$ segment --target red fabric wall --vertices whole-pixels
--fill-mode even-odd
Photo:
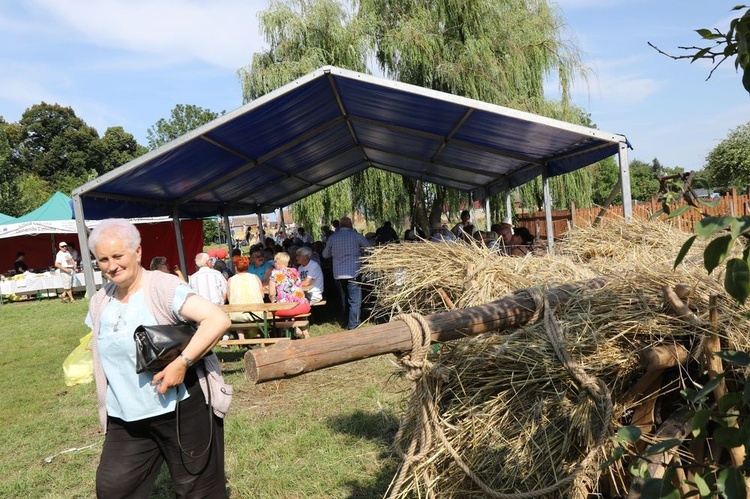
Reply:
[[[78,248],[78,241],[77,234],[44,234],[33,236],[22,236],[0,240],[0,274],[12,269],[18,251],[26,252],[25,261],[30,268],[41,271],[53,266],[58,244],[62,241],[73,242]],[[145,268],[149,267],[151,259],[156,256],[167,256],[170,267],[179,263],[176,241],[172,222],[160,222],[153,224],[138,224],[137,226],[141,234],[143,254],[142,263]],[[203,251],[203,225],[202,220],[187,220],[181,222],[188,274],[195,270],[194,259],[196,254]]]

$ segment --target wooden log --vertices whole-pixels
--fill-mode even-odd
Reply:
[[[411,331],[403,321],[394,321],[389,323],[290,342],[281,342],[267,349],[248,351],[245,356],[246,375],[251,382],[258,383],[295,376],[320,369],[384,354],[406,352],[412,349]],[[534,316],[535,304],[530,294],[522,290],[488,304],[431,315],[425,318],[432,332],[432,341],[444,342],[495,330],[505,330],[523,326]],[[563,285],[546,291],[548,302],[554,307],[569,300],[576,295],[603,287],[606,281],[603,277],[588,281]]]
[[[718,334],[718,296],[714,294],[709,297],[709,311],[711,327],[711,333],[709,334],[704,346],[704,353],[709,377],[712,381],[720,376],[724,373],[722,360],[715,353],[721,350],[720,340]],[[744,463],[746,452],[745,446],[732,447],[728,449],[732,462],[733,466],[740,467]],[[713,390],[714,397],[717,403],[727,392],[726,382],[723,379]],[[750,494],[750,479],[745,477],[746,487],[746,491]],[[738,428],[736,421],[731,427]]]
[[[644,370],[644,374],[628,391],[624,396],[622,403],[626,406],[636,404],[633,410],[632,424],[639,427],[643,432],[651,432],[654,422],[654,408],[661,386],[662,375],[666,369],[686,364],[690,353],[680,345],[662,345],[649,348],[640,353],[640,363]]]
[[[676,292],[672,288],[665,284],[662,288],[664,298],[679,318],[693,325],[699,326],[703,326],[702,322],[680,299]]]

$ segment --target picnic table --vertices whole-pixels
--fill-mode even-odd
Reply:
[[[283,310],[290,310],[298,304],[292,302],[284,303],[271,303],[232,304],[219,306],[225,313],[248,313],[252,319],[250,322],[233,322],[230,329],[237,330],[245,330],[256,329],[261,333],[262,338],[249,338],[233,340],[223,340],[218,343],[220,345],[245,345],[273,343],[285,338],[272,338],[270,333],[279,325],[276,319],[276,312]]]

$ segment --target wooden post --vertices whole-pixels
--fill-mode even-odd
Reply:
[[[570,201],[570,226],[576,227],[577,225],[577,218],[576,205],[574,201]]]
[[[620,178],[611,191],[601,208],[599,212],[592,225],[595,227],[600,223],[617,194],[622,188],[622,178]]]
[[[394,321],[390,323],[301,340],[288,340],[279,342],[270,347],[250,350],[245,354],[246,375],[251,382],[258,383],[295,376],[320,369],[384,354],[406,352],[412,349],[411,331],[404,321]],[[444,342],[495,330],[505,330],[522,326],[534,316],[535,304],[530,294],[522,290],[488,304],[445,312],[424,317],[432,332],[432,341]],[[566,302],[578,294],[601,288],[607,282],[602,277],[588,281],[564,285],[547,290],[546,295],[551,307]]]

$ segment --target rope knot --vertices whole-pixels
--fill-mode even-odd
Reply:
[[[434,369],[434,364],[427,359],[428,350],[431,344],[431,329],[425,318],[422,315],[415,313],[397,315],[393,320],[402,320],[409,328],[411,334],[412,346],[412,351],[399,357],[399,363],[406,373],[406,377],[413,381],[418,381],[427,372],[432,372]]]

